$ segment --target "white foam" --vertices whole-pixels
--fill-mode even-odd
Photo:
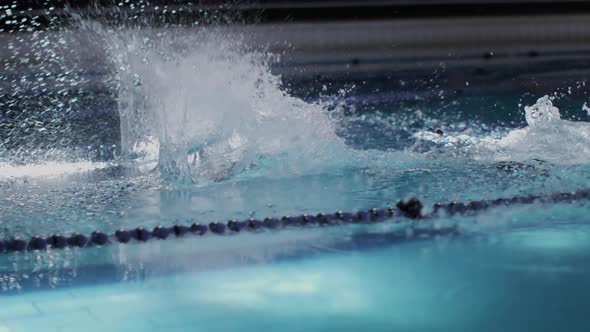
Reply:
[[[532,106],[525,106],[525,118],[529,126],[532,126],[544,124],[555,124],[561,117],[558,108],[554,106],[551,101],[547,95],[545,95],[537,100],[536,104]]]
[[[108,163],[96,162],[56,162],[45,162],[36,164],[14,165],[7,163],[0,163],[0,178],[38,177],[52,177],[83,172],[85,172],[108,167]]]
[[[561,119],[559,109],[553,105],[548,95],[538,99],[535,105],[525,107],[525,116],[528,126],[520,129],[513,130],[501,137],[489,136],[474,136],[463,134],[454,135],[448,134],[442,136],[434,133],[422,131],[413,136],[420,140],[429,141],[444,147],[458,148],[474,159],[485,161],[523,161],[533,159],[539,159],[557,164],[590,164],[590,123],[584,122],[575,122]]]
[[[120,78],[119,106],[122,122],[123,149],[131,153],[134,147],[151,145],[145,142],[156,139],[159,149],[157,155],[160,171],[164,177],[187,178],[195,182],[221,179],[261,165],[265,159],[273,159],[273,172],[304,172],[319,165],[339,161],[333,156],[346,151],[345,145],[335,133],[335,125],[325,108],[318,104],[311,104],[291,96],[280,87],[280,78],[270,73],[269,63],[271,56],[265,53],[247,49],[238,39],[205,31],[188,34],[170,29],[165,36],[154,37],[145,31],[128,31],[119,36],[120,40],[112,50]]]

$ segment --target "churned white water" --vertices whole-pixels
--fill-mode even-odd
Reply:
[[[336,125],[327,110],[320,104],[308,103],[291,96],[280,87],[280,77],[271,74],[269,65],[273,55],[249,49],[239,37],[218,35],[214,30],[197,33],[175,30],[156,34],[139,31],[121,32],[111,52],[115,61],[119,80],[119,111],[121,118],[122,146],[129,152],[142,152],[152,158],[157,158],[159,172],[165,178],[184,181],[198,182],[223,179],[244,171],[256,171],[271,162],[274,172],[303,172],[344,160],[336,158],[350,151],[335,133]]]
[[[561,119],[559,109],[554,106],[549,96],[542,96],[533,106],[525,106],[524,114],[527,124],[524,128],[511,130],[505,134],[498,133],[488,136],[474,136],[466,134],[448,135],[441,135],[427,131],[420,131],[414,135],[417,139],[433,142],[443,147],[462,149],[473,159],[485,161],[522,161],[537,159],[557,164],[588,164],[590,160],[590,123],[569,121]]]
[[[82,162],[79,167],[62,167],[60,173],[82,168],[91,158],[80,158],[71,151],[66,141],[72,136],[80,136],[83,143],[86,133],[60,118],[74,115],[81,97],[69,94],[69,88],[101,84],[112,89],[120,128],[96,127],[98,132],[118,132],[120,155],[100,145],[95,153],[145,173],[155,173],[166,183],[203,184],[243,176],[262,176],[279,177],[321,173],[349,167],[379,171],[399,168],[400,162],[407,161],[401,168],[414,167],[416,160],[429,158],[429,154],[417,153],[413,147],[385,147],[379,151],[353,148],[337,133],[343,130],[341,120],[344,106],[337,103],[307,102],[290,94],[283,86],[279,76],[272,74],[271,66],[279,57],[262,49],[251,47],[247,36],[214,28],[109,28],[90,20],[80,18],[75,29],[58,32],[33,34],[33,46],[22,58],[49,58],[48,62],[21,61],[20,66],[60,75],[9,83],[15,93],[27,90],[48,93],[56,89],[60,98],[51,99],[43,112],[56,116],[49,127],[33,113],[23,118],[23,130],[12,129],[6,142],[0,145],[0,160],[12,165],[11,176],[52,173],[18,165],[41,165],[48,162]],[[590,128],[586,123],[561,120],[559,111],[547,96],[524,111],[528,126],[517,130],[484,131],[477,134],[448,132],[440,135],[424,128],[413,133],[415,141],[433,143],[439,156],[449,153],[451,159],[459,156],[468,160],[488,162],[538,159],[558,164],[587,164],[589,152]],[[106,70],[106,76],[96,82],[78,72],[95,60]],[[402,121],[394,121],[394,125],[382,127],[384,132],[394,132],[408,125]],[[39,148],[50,134],[53,144],[44,151]],[[32,154],[36,157],[12,162],[22,154]],[[19,141],[29,144],[18,148],[10,148]],[[32,97],[21,98],[36,103]],[[389,117],[398,117],[394,111]]]
[[[75,173],[86,172],[103,168],[108,167],[108,163],[96,163],[83,161],[81,162],[47,162],[17,166],[7,163],[0,163],[0,179],[4,178],[23,177],[51,177]]]
[[[367,113],[343,102],[307,102],[295,96],[271,69],[278,56],[251,46],[248,37],[214,28],[111,27],[82,18],[72,29],[35,32],[7,43],[12,56],[1,64],[7,74],[0,74],[0,92],[9,95],[8,116],[0,121],[0,239],[61,234],[103,232],[220,221],[363,210],[390,206],[411,195],[419,197],[427,208],[434,202],[464,201],[576,190],[588,183],[588,149],[588,123],[565,121],[569,116],[557,110],[560,100],[544,97],[519,112],[528,123],[491,128],[481,123],[467,110],[468,120],[447,120],[436,107],[431,119],[425,105],[421,111],[383,104]],[[189,236],[112,245],[0,255],[0,292],[25,293],[0,297],[0,332],[40,330],[179,331],[251,330],[316,331],[507,331],[571,329],[585,331],[588,282],[587,249],[590,232],[585,225],[588,204],[538,205],[496,208],[476,216],[458,216],[432,221],[399,219],[396,223],[226,233],[227,236]],[[426,227],[456,224],[464,237],[413,238],[409,227]],[[492,110],[493,101],[477,105]],[[114,110],[107,117],[100,109]]]

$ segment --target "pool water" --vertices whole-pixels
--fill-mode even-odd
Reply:
[[[305,258],[284,260],[271,264],[261,264],[160,276],[114,283],[31,292],[1,297],[0,325],[4,331],[28,331],[41,328],[52,331],[89,330],[142,331],[253,331],[263,329],[278,329],[290,331],[356,330],[385,331],[495,331],[499,329],[510,331],[536,330],[551,331],[567,326],[571,331],[584,331],[587,326],[585,305],[589,293],[587,253],[590,234],[587,226],[571,225],[496,234],[492,237],[451,240],[443,238],[431,241],[391,245],[359,251],[322,250]]]
[[[0,73],[0,105],[6,110],[0,117],[0,239],[102,231],[112,235],[116,230],[271,217],[364,210],[394,206],[400,200],[418,196],[428,213],[432,204],[587,190],[590,179],[590,118],[585,78],[560,77],[557,63],[538,70],[554,72],[551,81],[536,80],[534,91],[496,91],[493,87],[515,81],[510,68],[495,68],[502,80],[474,78],[457,91],[437,69],[428,80],[416,73],[375,72],[353,76],[323,76],[305,80],[275,76],[275,66],[285,66],[274,55],[251,47],[244,38],[226,35],[216,30],[112,28],[81,18],[75,28],[33,33],[10,41],[11,54]],[[587,331],[585,304],[590,296],[587,217],[590,201],[498,207],[470,216],[443,216],[434,220],[397,219],[397,223],[312,227],[175,238],[106,246],[0,254],[0,332],[33,330],[252,331],[271,328],[289,331],[498,331]],[[424,238],[412,236],[412,227],[434,228],[456,226],[457,234]]]

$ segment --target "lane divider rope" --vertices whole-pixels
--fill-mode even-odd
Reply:
[[[285,216],[281,218],[270,217],[262,220],[251,218],[243,221],[231,220],[225,223],[217,222],[206,224],[194,223],[190,225],[157,226],[151,230],[141,227],[130,230],[121,229],[110,235],[96,230],[88,236],[80,233],[74,233],[69,236],[65,236],[57,234],[47,237],[35,236],[28,240],[14,236],[5,240],[0,240],[0,253],[8,253],[82,247],[104,246],[115,243],[144,242],[154,239],[162,240],[185,237],[190,235],[203,236],[207,234],[221,235],[234,234],[246,231],[251,232],[259,232],[267,230],[278,230],[288,228],[315,227],[323,227],[347,224],[368,224],[388,221],[399,222],[410,219],[416,221],[447,217],[457,215],[474,215],[492,208],[539,203],[554,203],[590,200],[590,189],[584,189],[573,192],[557,193],[545,195],[532,195],[498,199],[464,202],[438,203],[433,205],[429,213],[423,215],[423,204],[417,198],[412,198],[406,201],[399,201],[395,207],[380,209],[375,208],[368,211],[325,213],[314,215]],[[430,228],[413,228],[413,235],[426,237],[459,233],[456,225],[438,229]]]

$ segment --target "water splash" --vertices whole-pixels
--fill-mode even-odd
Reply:
[[[123,20],[114,27],[65,11],[74,26],[35,31],[29,36],[5,37],[11,56],[2,63],[4,71],[0,74],[0,92],[10,97],[0,101],[0,106],[7,111],[0,118],[0,162],[25,165],[67,161],[112,160],[146,171],[154,170],[166,181],[196,183],[221,180],[238,174],[261,172],[266,169],[275,174],[304,173],[337,162],[339,154],[346,153],[347,148],[335,132],[336,125],[327,109],[319,103],[307,103],[291,96],[281,88],[280,78],[269,73],[274,56],[261,49],[252,49],[246,39],[234,31],[224,31],[223,27],[189,28],[150,26],[148,18],[140,27]],[[116,109],[116,119],[102,120],[101,109]],[[120,145],[112,137],[120,135]]]
[[[307,103],[288,94],[280,87],[280,77],[271,74],[269,66],[273,55],[248,48],[240,37],[223,35],[213,29],[201,32],[168,29],[157,33],[129,30],[121,33],[111,53],[116,64],[119,81],[119,110],[121,118],[121,133],[124,152],[143,152],[137,148],[142,146],[152,150],[152,155],[158,157],[158,170],[163,178],[179,182],[199,182],[223,179],[245,171],[256,171],[271,163],[274,172],[306,172],[321,164],[335,162],[335,155],[346,153],[347,149],[336,133],[336,125],[327,110],[320,104]],[[153,153],[155,145],[159,153]]]
[[[115,27],[73,15],[77,25],[71,29],[33,33],[33,46],[28,52],[25,46],[28,41],[16,41],[11,44],[15,56],[29,52],[19,60],[14,58],[3,65],[15,74],[25,68],[42,72],[47,76],[21,77],[21,81],[12,81],[8,76],[0,77],[0,82],[7,83],[11,93],[22,93],[24,88],[44,94],[56,90],[47,107],[48,121],[38,119],[35,109],[10,123],[24,123],[23,127],[12,126],[7,139],[0,143],[0,158],[17,154],[38,156],[36,162],[48,160],[114,158],[119,162],[146,172],[155,171],[163,179],[173,182],[200,183],[250,175],[264,176],[326,172],[351,165],[386,172],[399,160],[408,161],[412,159],[407,152],[419,151],[418,159],[430,156],[419,149],[403,146],[410,132],[417,130],[404,121],[395,121],[391,127],[376,130],[392,132],[390,148],[379,151],[360,151],[347,146],[337,132],[342,136],[341,121],[335,120],[331,105],[305,102],[288,94],[281,86],[281,78],[272,74],[270,68],[276,57],[262,49],[254,49],[246,36],[221,27],[195,28],[144,26],[140,28],[122,24]],[[453,157],[459,154],[482,161],[540,159],[562,163],[586,163],[588,131],[584,124],[561,120],[559,112],[546,97],[524,111],[528,127],[508,133],[505,128],[491,133],[485,130],[441,135],[428,131],[418,131],[414,136],[419,143],[428,142],[436,145],[435,152]],[[102,87],[107,100],[116,100],[117,121],[108,124],[120,126],[120,130],[94,125],[92,134],[63,120],[88,107],[101,107],[104,103],[91,87]],[[106,132],[120,133],[121,159],[118,154],[119,144],[101,144],[102,139],[87,139]],[[96,81],[87,73],[91,64],[105,71],[106,78]],[[47,142],[45,158],[39,158],[38,148]],[[74,135],[84,148],[75,148],[71,140]],[[28,103],[14,107],[31,106],[37,99],[23,98]],[[26,165],[30,158],[18,161]],[[100,144],[86,144],[86,140]],[[28,143],[17,147],[23,141]]]
[[[17,166],[7,163],[0,163],[0,181],[6,178],[39,177],[57,177],[63,175],[75,173],[86,172],[105,168],[109,166],[107,163],[77,162],[45,162],[41,163],[29,164]]]
[[[525,118],[529,126],[534,126],[538,125],[555,123],[555,121],[560,120],[560,116],[559,109],[554,106],[551,101],[547,95],[545,95],[537,100],[536,104],[532,106],[525,106]]]
[[[453,134],[440,135],[427,131],[421,131],[413,135],[420,141],[433,142],[443,149],[458,149],[471,158],[483,161],[523,161],[537,159],[556,164],[588,164],[590,160],[590,124],[585,122],[575,122],[561,119],[559,109],[555,107],[548,96],[543,96],[532,106],[525,106],[525,117],[528,127],[512,130],[507,133],[499,132],[481,135]]]
[[[509,157],[513,159],[520,158],[522,160],[536,158],[557,164],[587,164],[590,160],[590,124],[583,122],[574,122],[561,119],[559,111],[552,103],[547,95],[538,100],[536,104],[530,107],[525,107],[525,116],[529,126],[523,129],[512,131],[498,142],[498,155]]]

